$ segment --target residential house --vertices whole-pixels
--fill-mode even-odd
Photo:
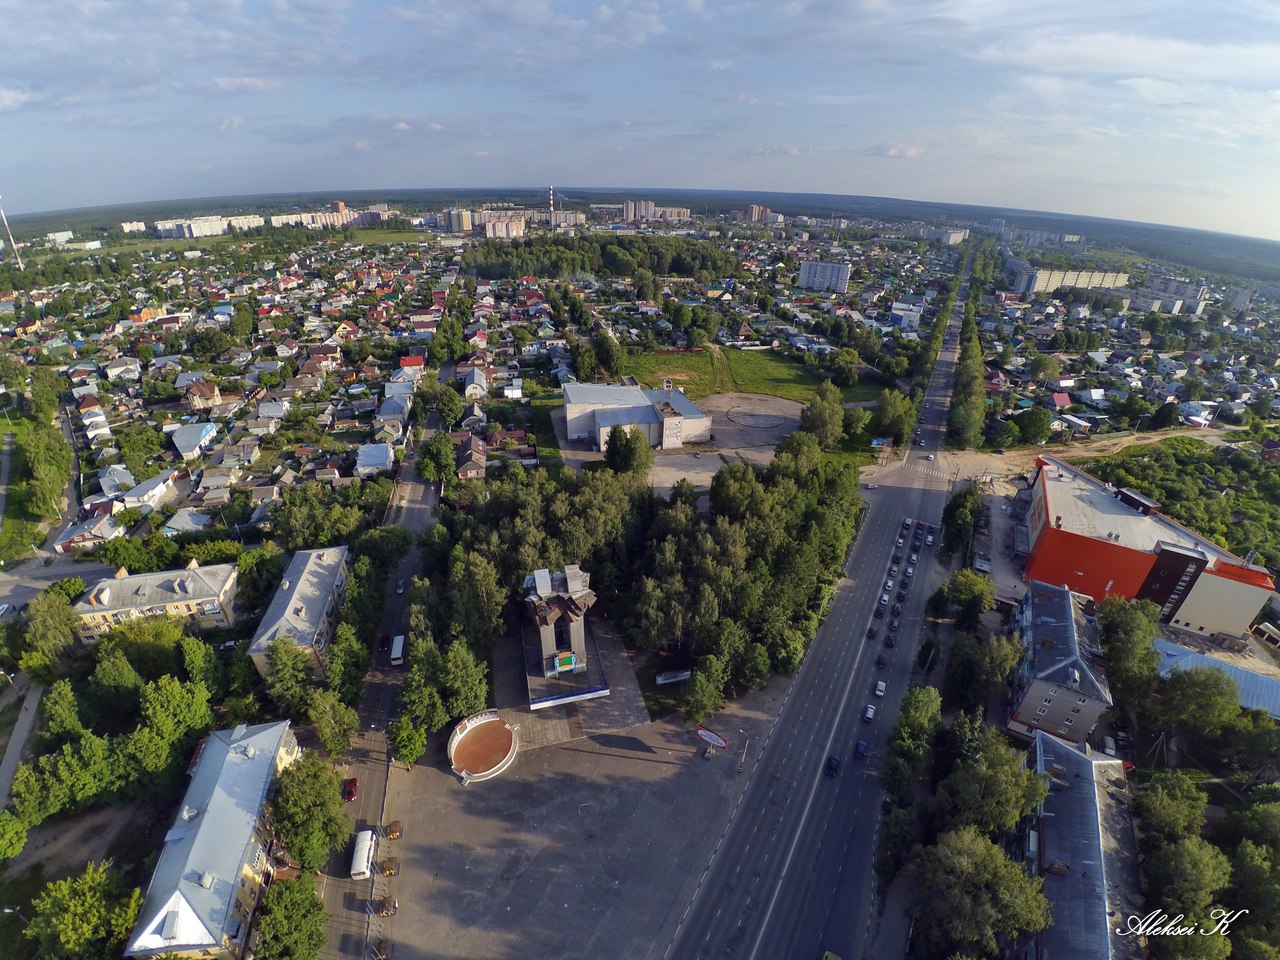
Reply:
[[[249,647],[249,654],[260,674],[268,675],[270,646],[278,640],[292,643],[306,653],[315,673],[320,671],[324,653],[332,639],[339,617],[348,581],[348,550],[346,545],[298,552],[292,558]]]
[[[1262,461],[1271,464],[1280,464],[1280,440],[1265,440],[1262,444],[1260,455]]]
[[[207,513],[203,513],[191,508],[182,507],[164,525],[161,532],[167,537],[172,537],[185,533],[195,533],[200,532],[214,525],[214,518]]]
[[[221,391],[217,385],[202,380],[187,385],[184,397],[184,402],[191,411],[205,411],[221,405],[223,401]]]
[[[482,432],[487,427],[488,421],[487,415],[479,403],[474,401],[465,407],[460,426],[465,430],[473,432]]]
[[[173,497],[175,492],[174,483],[177,477],[177,471],[166,469],[148,479],[135,485],[128,490],[119,494],[119,499],[124,509],[136,509],[147,513]]]
[[[110,380],[119,380],[138,381],[141,376],[140,364],[137,358],[122,356],[111,361],[103,367],[104,376]]]
[[[122,566],[112,578],[98,580],[72,608],[82,621],[75,632],[83,640],[90,643],[117,625],[140,617],[167,616],[182,620],[187,628],[194,631],[231,626],[238,620],[239,609],[236,603],[237,567],[234,563],[201,566],[193,559],[185,569],[132,575]]]
[[[1112,701],[1104,670],[1096,623],[1085,614],[1091,597],[1032,579],[1013,618],[1024,647],[1023,659],[1014,674],[1008,700],[1009,708],[1008,730],[1030,738],[1038,729],[1079,743],[1085,740]]]
[[[399,438],[402,434],[412,409],[412,398],[408,396],[390,396],[385,398],[379,407],[374,420],[374,427],[375,431],[385,427],[393,438]]]
[[[480,369],[472,368],[463,376],[463,396],[469,399],[482,399],[488,395],[488,380],[484,372]]]
[[[171,434],[171,439],[175,448],[184,461],[190,461],[198,458],[204,454],[212,445],[217,432],[217,425],[210,423],[197,423],[180,426]]]
[[[476,435],[467,433],[455,449],[457,461],[457,476],[461,479],[484,478],[487,466],[487,444]]]
[[[130,957],[213,958],[217,960],[242,960],[249,951],[249,931],[258,900],[273,871],[270,856],[273,837],[268,804],[276,778],[302,754],[288,720],[212,732],[200,746],[192,768],[191,782],[164,844],[123,955]]]
[[[357,450],[356,464],[353,472],[356,477],[362,479],[368,479],[393,470],[395,466],[395,454],[394,447],[389,443],[368,443],[360,446]]]
[[[109,511],[94,515],[82,522],[71,525],[53,541],[52,550],[57,553],[66,554],[80,550],[89,549],[126,533],[124,527],[116,525]]]

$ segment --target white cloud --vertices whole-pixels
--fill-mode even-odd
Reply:
[[[43,95],[13,87],[0,87],[0,112],[9,112],[18,110],[29,104],[36,103],[43,99]]]
[[[213,79],[212,83],[215,90],[220,93],[234,94],[249,93],[265,93],[278,89],[281,85],[280,81],[261,77],[219,77]]]
[[[361,139],[354,142],[352,149],[356,152],[370,152],[373,148],[372,143],[366,139]]]
[[[430,129],[437,131],[441,131],[445,128],[440,123],[436,122],[431,122],[429,125]]]
[[[412,129],[408,123],[404,121],[399,121],[394,125],[393,129],[402,132],[408,131]]]
[[[471,157],[479,158],[483,158],[488,157],[492,155],[490,151],[484,150],[476,150],[471,153]]]
[[[236,115],[224,118],[219,125],[219,129],[225,131],[237,128],[243,123],[243,117]]]
[[[866,153],[873,156],[898,159],[916,159],[924,155],[924,148],[920,145],[896,143],[881,143],[867,149]]]

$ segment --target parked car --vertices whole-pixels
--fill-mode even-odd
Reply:
[[[867,629],[866,639],[869,641],[874,641],[877,637],[877,630],[874,626]]]
[[[895,634],[891,633],[886,635],[886,647],[892,648],[896,646],[897,638]]]
[[[877,658],[876,663],[877,668],[882,669],[886,666],[887,660],[885,656],[882,655]]]
[[[908,595],[907,591],[904,586],[904,588],[899,590],[897,595],[897,599],[899,603],[906,601]]]
[[[397,582],[395,593],[398,595],[404,594],[406,587],[405,580],[401,579]]]
[[[893,591],[895,584],[895,580],[891,579],[886,579],[884,587],[885,591]]]
[[[931,462],[935,461],[936,458],[934,454],[931,453],[927,455],[926,460]]]
[[[343,780],[341,786],[341,791],[342,797],[345,802],[352,802],[357,799],[358,791],[358,778],[348,778]]]
[[[895,618],[890,621],[889,627],[890,631],[895,633],[899,630],[901,626],[901,622],[899,618]]]
[[[9,609],[9,603],[0,604],[0,617],[3,617],[7,613]]]
[[[934,544],[935,539],[933,534],[929,534],[926,538],[926,545],[931,546]]]
[[[882,607],[888,604],[890,600],[888,593],[882,593],[879,598],[878,605]]]
[[[902,611],[901,603],[895,603],[892,608],[892,612],[895,617],[900,615]]]
[[[881,619],[885,616],[884,607],[879,605],[875,608],[874,615],[877,619]]]

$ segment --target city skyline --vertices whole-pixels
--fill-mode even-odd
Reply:
[[[1280,198],[1271,186],[1280,131],[1280,42],[1273,41],[1280,13],[1260,3],[1241,4],[1225,16],[1150,4],[1030,8],[1003,0],[841,4],[826,0],[773,4],[623,0],[610,4],[484,1],[460,7],[318,0],[194,8],[145,2],[122,9],[90,5],[33,7],[0,0],[21,36],[0,74],[0,112],[10,133],[3,195],[9,215],[149,200],[315,190],[486,187],[559,182],[605,188],[634,183],[679,188],[835,193],[1007,207],[1177,225],[1280,240]]]

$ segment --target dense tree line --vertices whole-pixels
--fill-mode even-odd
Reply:
[[[982,503],[981,493],[976,486],[970,486],[951,496],[944,508],[941,527],[943,537],[941,548],[943,553],[948,556],[967,551],[974,528],[980,515]]]
[[[463,268],[488,279],[507,279],[528,276],[557,279],[596,276],[633,277],[642,269],[652,276],[681,276],[705,280],[738,276],[739,266],[736,256],[709,242],[685,237],[619,236],[591,235],[583,237],[534,237],[523,240],[503,241],[485,240],[468,247],[463,257]],[[654,293],[652,287],[642,293]]]
[[[948,435],[953,445],[963,449],[977,446],[982,441],[986,414],[986,374],[976,320],[976,305],[980,294],[978,286],[971,286],[960,335],[960,347],[954,375],[954,385],[948,421]]]
[[[1280,571],[1280,475],[1251,452],[1224,447],[1215,448],[1193,438],[1174,437],[1156,446],[1137,448],[1109,459],[1093,461],[1085,466],[1092,474],[1119,487],[1131,487],[1161,503],[1166,514],[1199,534],[1243,556],[1256,550],[1257,562]]]

